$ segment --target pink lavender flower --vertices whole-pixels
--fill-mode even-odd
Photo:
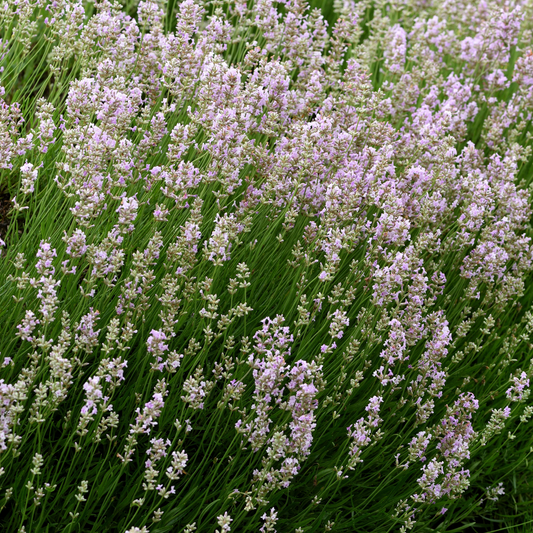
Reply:
[[[511,376],[510,380],[514,383],[506,392],[506,395],[509,400],[514,401],[521,401],[529,397],[530,391],[525,387],[529,387],[530,380],[525,372],[521,372],[520,376]]]
[[[18,403],[16,399],[16,390],[14,385],[6,384],[4,380],[0,378],[0,451],[3,451],[7,449],[6,441],[8,441],[13,423],[13,417],[11,411],[11,406]]]
[[[34,340],[32,334],[37,325],[40,323],[33,311],[27,310],[25,313],[25,317],[21,324],[17,325],[18,335],[23,340],[30,342]]]
[[[93,350],[98,344],[98,337],[100,330],[95,330],[96,322],[100,313],[98,310],[95,310],[91,307],[89,312],[81,318],[79,323],[76,327],[77,332],[75,335],[75,345],[74,350],[75,352],[81,349],[91,354]]]
[[[168,349],[168,345],[163,343],[167,338],[164,332],[156,330],[152,330],[150,335],[147,341],[147,351],[156,355],[160,355]]]
[[[28,194],[34,192],[34,186],[37,179],[38,171],[34,168],[33,164],[27,162],[21,166],[22,184],[21,190],[23,194]]]
[[[117,209],[119,216],[118,223],[120,227],[120,231],[126,233],[131,233],[134,229],[134,225],[132,224],[136,217],[139,204],[135,196],[128,198],[124,195],[121,200],[121,205]]]
[[[385,66],[393,73],[398,74],[403,70],[406,58],[406,45],[407,35],[404,29],[400,25],[396,24],[389,30],[389,34],[386,43],[387,48],[384,52],[385,62]]]
[[[72,237],[68,237],[67,233],[65,232],[63,239],[67,244],[66,253],[72,257],[80,257],[84,255],[87,250],[86,239],[86,234],[79,228],[73,231]]]
[[[41,241],[39,249],[36,254],[36,257],[39,258],[36,265],[37,272],[43,276],[47,276],[52,275],[56,272],[52,264],[53,257],[57,256],[56,250],[51,247],[50,243],[45,241]]]
[[[91,416],[96,415],[98,411],[97,406],[99,401],[103,399],[103,395],[100,383],[100,376],[94,376],[87,381],[84,385],[83,388],[87,397],[84,405],[81,410],[81,415],[87,415]]]
[[[221,528],[220,532],[225,533],[231,531],[231,529],[230,525],[233,520],[230,515],[226,512],[224,514],[217,517],[217,522],[218,524]]]

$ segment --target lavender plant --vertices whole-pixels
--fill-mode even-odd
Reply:
[[[530,528],[532,492],[526,480],[530,473],[533,294],[531,107],[533,103],[533,7],[522,0],[353,1],[259,0],[66,0],[56,1],[4,0],[0,12],[0,182],[10,202],[9,226],[0,243],[0,523],[4,532],[175,532],[457,531],[505,516],[512,498],[515,522]]]

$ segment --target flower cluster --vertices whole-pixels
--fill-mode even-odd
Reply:
[[[0,162],[1,202],[10,207],[0,221],[0,244],[5,248],[0,263],[0,480],[0,525],[7,531],[25,531],[53,523],[60,529],[147,532],[155,522],[161,530],[269,531],[312,528],[390,531],[399,520],[404,531],[420,521],[427,530],[446,529],[458,515],[468,517],[466,491],[482,490],[495,505],[504,488],[493,481],[521,467],[527,480],[531,380],[533,239],[531,188],[533,79],[533,6],[527,0],[359,0],[202,0],[119,2],[115,0],[4,0],[0,12]],[[496,469],[503,438],[509,449]],[[443,504],[460,510],[449,519]]]

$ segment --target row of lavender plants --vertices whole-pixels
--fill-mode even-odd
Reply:
[[[531,188],[531,126],[533,103],[533,4],[524,0],[278,0],[143,0],[122,4],[117,0],[2,0],[0,7],[0,183],[10,199],[9,227],[0,244],[0,526],[7,533],[318,532],[461,531],[475,521],[501,518],[512,499],[515,516],[527,522],[529,458],[533,448],[529,394],[533,324],[533,265]]]

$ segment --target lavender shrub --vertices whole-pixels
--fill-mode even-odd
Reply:
[[[533,6],[522,0],[353,1],[257,0],[145,0],[121,5],[118,0],[4,1],[0,10],[0,181],[11,200],[10,222],[0,259],[0,523],[4,532],[169,532],[462,531],[474,520],[499,518],[509,497],[527,514],[533,496],[525,479],[530,473],[533,308],[531,129],[533,97]]]

